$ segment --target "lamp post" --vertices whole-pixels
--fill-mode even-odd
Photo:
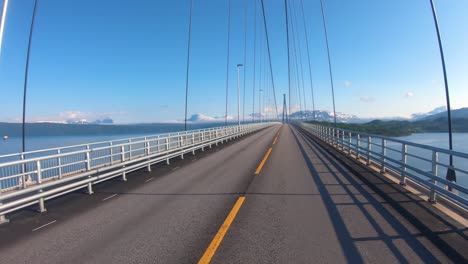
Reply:
[[[445,90],[446,99],[447,115],[448,118],[449,148],[451,152],[453,150],[452,127],[451,112],[449,92],[446,68],[444,55],[441,37],[438,21],[435,5],[433,0],[430,0],[434,22],[438,39],[438,43],[441,61],[443,71]],[[453,165],[453,157],[451,154],[449,158],[450,159],[446,177],[446,180],[453,182],[456,182],[456,174]],[[448,190],[453,190],[449,185]]]
[[[1,13],[0,30],[0,54],[1,52],[2,44],[4,28],[5,24],[6,17],[8,6],[8,0],[4,0],[2,14]]]
[[[239,68],[243,66],[243,64],[237,64],[237,93],[238,109],[238,126],[240,126],[240,87]]]

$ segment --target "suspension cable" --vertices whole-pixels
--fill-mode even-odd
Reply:
[[[185,117],[184,122],[185,126],[185,131],[187,131],[187,125],[188,105],[188,99],[189,81],[189,77],[190,57],[191,38],[192,24],[192,16],[193,0],[190,0],[189,23],[188,37],[187,54],[186,76],[186,83],[185,110]]]
[[[306,46],[308,62],[309,76],[310,80],[310,84],[313,113],[313,119],[315,122],[316,118],[315,107],[314,88],[312,74],[311,64],[309,48],[308,35],[308,33],[305,18],[303,3],[303,0],[299,0],[301,1],[301,11],[303,20],[304,34],[305,34]]]
[[[299,63],[300,69],[301,81],[302,91],[301,89],[304,106],[304,111],[307,111],[307,106],[305,90],[304,73],[302,58],[302,51],[300,38],[299,34],[297,18],[295,9],[294,1],[292,1],[291,6],[291,12],[293,20],[292,22],[292,26],[293,34],[295,37],[295,39],[299,53]],[[304,112],[305,117],[307,117],[306,112]]]
[[[278,112],[276,99],[276,95],[274,82],[272,66],[271,55],[269,41],[267,25],[266,20],[266,16],[264,6],[264,0],[261,0],[262,6],[262,13],[263,17],[266,40],[268,55],[269,67],[272,74],[271,73],[271,78],[272,86],[274,97],[275,111],[277,119],[278,117]]]
[[[291,78],[290,59],[290,55],[289,38],[288,11],[287,4],[287,0],[284,0],[285,8],[286,27],[287,43],[287,49],[288,67],[288,85],[289,99],[288,97],[289,103],[289,115],[291,115]]]
[[[225,126],[227,126],[228,118],[228,100],[229,80],[229,70],[230,50],[230,33],[231,13],[231,0],[228,0],[228,30],[227,49],[227,55],[226,74],[226,100],[225,105],[226,103],[225,116]]]
[[[242,118],[244,124],[245,122],[245,100],[246,80],[246,57],[247,51],[246,53],[247,47],[247,18],[248,4],[248,0],[245,0],[245,4],[244,21],[244,54],[243,73],[243,99],[242,114]]]
[[[326,25],[326,21],[323,3],[323,0],[320,0],[322,17],[323,23],[327,49],[328,61],[329,70],[331,87],[332,95],[333,106],[334,124],[335,128],[336,126],[336,116],[335,103],[334,86],[333,79],[331,62],[330,55],[329,43],[328,38],[328,34]]]
[[[252,111],[252,122],[255,122],[255,90],[256,84],[255,80],[256,70],[256,48],[257,28],[257,2],[258,1],[254,0],[254,45],[254,50],[253,55],[254,59],[253,64],[253,92]]]

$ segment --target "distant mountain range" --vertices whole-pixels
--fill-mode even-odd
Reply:
[[[436,109],[430,114],[425,114],[413,115],[413,118],[406,120],[375,120],[365,123],[347,123],[341,122],[336,125],[339,127],[345,129],[367,133],[388,136],[403,136],[410,135],[413,133],[433,133],[448,132],[447,115],[447,111],[440,111],[440,109]],[[452,117],[452,128],[454,133],[468,133],[468,107],[451,111]],[[330,121],[319,121],[327,125],[333,125]]]
[[[121,134],[150,134],[170,132],[184,130],[184,122],[166,123],[140,124],[118,125],[112,123],[112,119],[107,118],[94,121],[92,123],[71,121],[67,124],[61,123],[50,123],[46,122],[26,123],[26,132],[27,136],[47,136],[70,135],[98,135]],[[390,120],[385,119],[375,120],[363,119],[356,116],[341,113],[337,113],[337,120],[342,126],[352,130],[357,130],[364,131],[375,134],[381,134],[391,136],[407,135],[412,133],[425,132],[447,132],[447,112],[442,108],[437,108],[430,112],[423,114],[414,114],[410,119]],[[191,116],[188,120],[190,129],[218,126],[224,125],[225,117],[211,117],[200,114],[196,114]],[[468,108],[460,108],[462,109],[452,110],[452,123],[455,132],[468,132]],[[21,136],[21,123],[0,123],[0,136]],[[326,111],[315,111],[316,120],[322,122],[333,122],[333,114]],[[291,117],[306,117],[311,121],[313,118],[313,111],[300,111],[292,114]],[[229,116],[227,121],[231,124],[236,123],[233,117]],[[245,120],[250,121],[251,116],[246,116]],[[261,116],[256,114],[256,121]]]
[[[432,120],[440,118],[447,118],[447,114],[446,107],[442,106],[435,109],[431,111],[426,113],[422,113],[412,114],[410,118],[398,117],[376,118],[361,118],[357,116],[353,115],[345,114],[337,112],[336,115],[337,122],[344,123],[365,123],[370,122],[374,120],[389,121],[409,121],[428,120]],[[327,122],[334,122],[333,112],[317,110],[315,112],[316,121]],[[453,119],[458,118],[468,118],[468,108],[459,108],[461,109],[452,110],[451,113]],[[295,118],[300,118],[313,119],[313,111],[305,110],[307,111],[299,111],[294,113],[289,116]]]

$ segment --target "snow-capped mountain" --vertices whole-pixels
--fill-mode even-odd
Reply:
[[[346,123],[364,123],[379,119],[385,121],[395,120],[404,121],[402,120],[413,121],[424,120],[429,119],[433,119],[446,116],[446,111],[444,106],[438,107],[431,111],[426,113],[422,113],[412,114],[410,118],[400,117],[374,118],[361,118],[355,115],[338,112],[336,114],[337,122]],[[195,114],[186,120],[189,122],[195,123],[224,122],[226,117],[212,117],[202,114]],[[332,122],[334,121],[333,112],[329,111],[315,110],[315,119],[318,121],[325,121]],[[301,119],[314,120],[314,111],[308,110],[300,111],[292,113],[289,117],[293,119]],[[452,118],[468,118],[468,108],[463,108],[456,110],[452,110]],[[228,116],[229,121],[237,120],[238,117]],[[256,120],[260,119],[260,114],[256,113],[254,115]],[[245,120],[250,120],[252,116],[251,114],[245,117]],[[279,119],[281,120],[283,114],[279,114]]]
[[[360,118],[354,115],[346,114],[338,112],[337,111],[336,116],[337,122],[349,123],[350,122],[364,122]],[[317,121],[328,121],[330,122],[334,121],[334,116],[333,112],[317,110],[315,110],[315,117]],[[292,118],[299,118],[311,120],[314,118],[314,111],[306,110],[304,111],[299,111],[294,113],[289,116]]]
[[[189,118],[187,120],[188,122],[199,123],[218,122],[223,122],[225,121],[225,117],[212,117],[202,114],[194,114]],[[232,116],[228,116],[227,120],[233,120],[233,118]]]
[[[423,119],[432,115],[435,115],[441,113],[446,112],[446,106],[441,106],[439,107],[438,107],[429,112],[425,113],[420,113],[412,114],[410,119],[413,120],[418,120]]]

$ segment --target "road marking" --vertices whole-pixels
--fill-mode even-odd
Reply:
[[[31,231],[34,232],[47,226],[52,224],[56,222],[58,220],[54,220],[50,222],[34,229]]]
[[[215,236],[198,263],[201,264],[206,264],[210,263],[211,260],[222,241],[229,228],[236,216],[244,201],[246,197],[242,196],[238,198],[238,199],[222,225]]]
[[[263,159],[258,167],[255,172],[255,175],[258,175],[262,169],[268,158],[271,153],[272,149],[271,146],[265,155]]]
[[[105,201],[114,197],[118,195],[116,194],[114,194],[110,196],[103,199],[102,201]]]
[[[273,142],[273,145],[275,145],[278,139],[278,136],[276,136]]]
[[[171,170],[175,170],[179,168],[180,167],[176,167]]]
[[[154,179],[154,177],[150,178],[144,181],[147,182],[148,182]]]

